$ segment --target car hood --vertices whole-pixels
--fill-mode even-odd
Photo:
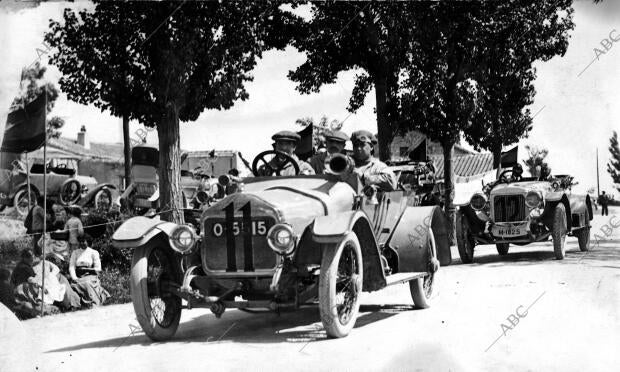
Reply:
[[[203,214],[203,219],[211,217],[224,217],[226,208],[233,202],[236,216],[243,213],[239,210],[249,202],[253,216],[268,215],[273,216],[279,222],[285,222],[291,225],[295,231],[301,233],[316,217],[344,212],[352,209],[355,195],[353,189],[347,184],[340,182],[327,182],[317,189],[292,187],[284,184],[274,184],[262,190],[246,191],[233,194],[226,197],[206,210]]]
[[[530,191],[540,191],[544,195],[551,190],[550,184],[548,182],[532,181],[526,182],[518,182],[506,184],[500,184],[495,186],[491,192],[491,195],[499,195],[520,194],[524,194]]]

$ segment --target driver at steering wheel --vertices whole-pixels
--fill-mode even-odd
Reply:
[[[271,137],[274,141],[274,150],[279,151],[284,153],[294,160],[299,165],[299,175],[314,175],[315,173],[313,168],[307,163],[299,159],[294,152],[301,138],[297,133],[290,131],[279,131]],[[259,167],[257,176],[270,176],[274,174],[270,169],[280,169],[280,176],[292,176],[296,175],[294,165],[286,159],[282,159],[280,156],[276,155],[266,164],[264,164]]]

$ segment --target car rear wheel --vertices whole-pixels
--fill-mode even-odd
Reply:
[[[457,245],[459,253],[462,263],[468,264],[473,262],[474,253],[475,241],[472,234],[467,217],[460,211],[458,211],[456,217],[456,225]]]
[[[179,325],[182,308],[181,298],[172,293],[171,289],[177,277],[172,253],[163,244],[148,244],[137,248],[134,252],[132,260],[131,279],[131,296],[137,319],[146,335],[153,340],[160,341],[170,339],[175,333]]]
[[[337,246],[324,246],[319,282],[319,309],[322,322],[328,336],[334,338],[340,338],[348,335],[355,323],[359,309],[359,299],[362,291],[363,275],[363,264],[361,250],[357,236],[353,233],[349,233]]]
[[[589,251],[590,247],[590,217],[588,211],[586,207],[585,214],[585,223],[586,227],[583,228],[577,232],[577,236],[580,250],[584,252]]]
[[[496,246],[497,250],[499,255],[503,256],[508,254],[509,248],[509,243],[497,243]]]
[[[555,255],[556,259],[560,260],[564,259],[565,255],[565,243],[567,227],[567,221],[566,216],[565,207],[562,203],[558,203],[554,211],[552,237]]]

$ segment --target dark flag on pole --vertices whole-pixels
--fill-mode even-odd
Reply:
[[[408,155],[410,160],[416,162],[424,162],[428,161],[427,152],[427,144],[426,137],[420,144],[411,151],[410,151]]]
[[[296,148],[295,153],[299,158],[301,160],[306,160],[312,156],[314,151],[313,146],[314,145],[313,138],[313,126],[314,125],[310,124],[302,130],[298,132],[301,138],[299,143]]]
[[[507,168],[512,167],[518,163],[518,146],[515,146],[515,147],[505,152],[501,152],[501,167],[503,168]]]
[[[8,114],[4,135],[0,151],[14,153],[31,152],[43,146],[46,139],[46,104],[45,91],[33,101],[27,104],[23,108],[13,111]]]

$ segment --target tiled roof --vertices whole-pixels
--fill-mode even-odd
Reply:
[[[485,173],[493,169],[493,154],[489,153],[481,153],[478,154],[453,157],[452,161],[453,161],[454,174],[463,177],[467,177]],[[438,179],[444,179],[444,160],[442,155],[431,155],[436,170],[435,174]]]
[[[103,143],[91,142],[88,149],[79,144],[74,140],[66,138],[59,138],[57,139],[48,139],[48,151],[51,149],[59,150],[66,154],[64,157],[74,157],[78,159],[86,158],[93,159],[99,159],[105,161],[110,161],[122,164],[123,162],[123,143]],[[43,148],[42,148],[28,155],[34,158],[43,158]]]

